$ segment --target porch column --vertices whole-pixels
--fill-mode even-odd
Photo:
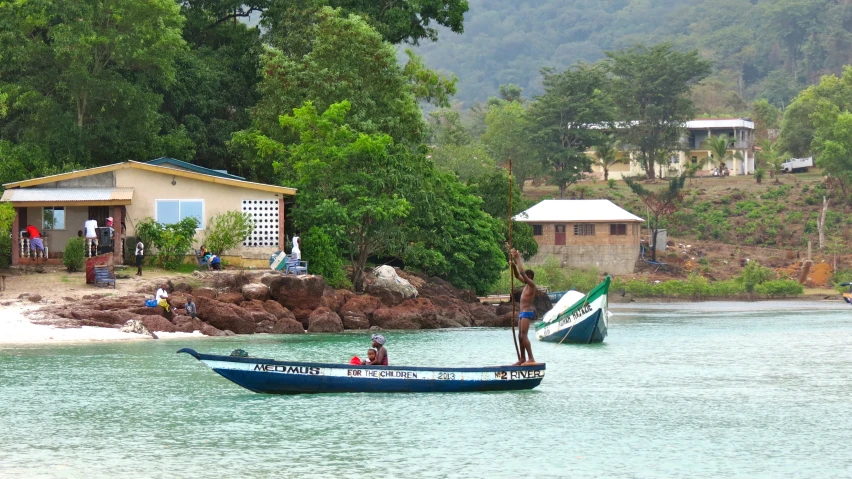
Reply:
[[[279,251],[284,251],[286,243],[285,228],[285,216],[284,197],[282,196],[279,200],[279,206],[278,210],[279,222],[278,233],[279,237],[278,244]]]
[[[113,260],[114,264],[123,264],[123,256],[122,239],[123,235],[121,231],[121,225],[123,221],[122,214],[122,206],[112,206],[113,228],[114,232],[113,239],[114,248],[113,253]]]
[[[20,246],[20,220],[19,218],[20,208],[14,208],[15,214],[12,226],[11,236],[12,235],[11,241],[12,261],[12,265],[18,265],[20,262],[20,253],[21,255]]]

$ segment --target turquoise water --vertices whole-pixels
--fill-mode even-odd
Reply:
[[[505,393],[272,396],[253,394],[223,379],[192,358],[173,353],[186,345],[205,352],[226,353],[239,346],[257,357],[341,362],[368,349],[368,334],[273,336],[38,346],[0,346],[0,477],[131,478],[239,477],[247,478],[412,477],[791,478],[852,477],[852,352],[852,307],[837,304],[778,303],[712,303],[638,306],[614,310],[609,336],[603,345],[579,346],[532,343],[537,359],[548,362],[547,376],[537,390]],[[489,365],[512,361],[514,352],[508,329],[387,333],[392,364],[441,365]]]

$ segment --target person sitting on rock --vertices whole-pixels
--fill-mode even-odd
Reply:
[[[156,292],[155,299],[159,306],[163,307],[166,312],[170,312],[170,308],[171,306],[168,299],[167,286],[164,282]]]
[[[386,339],[383,335],[375,334],[372,337],[372,345],[376,350],[376,356],[374,360],[369,364],[373,365],[377,365],[388,366],[388,356],[386,348],[384,346]]]
[[[193,302],[192,297],[188,296],[187,301],[185,305],[186,314],[192,318],[193,319],[195,319],[197,315],[197,308],[195,303]]]
[[[377,353],[376,349],[368,349],[368,359],[361,362],[361,364],[366,365],[373,365],[375,361]]]

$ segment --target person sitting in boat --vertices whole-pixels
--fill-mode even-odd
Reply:
[[[532,351],[528,333],[531,320],[535,318],[535,311],[533,305],[537,289],[533,280],[534,276],[534,272],[528,269],[524,270],[520,254],[514,247],[510,252],[512,272],[516,278],[525,284],[520,297],[520,310],[518,322],[518,339],[520,350],[520,360],[514,365],[531,364],[536,364]]]
[[[388,366],[388,357],[386,348],[384,346],[386,339],[383,335],[375,334],[372,337],[372,345],[376,350],[376,354],[375,359],[368,364],[377,365]]]
[[[376,349],[368,349],[368,354],[367,352],[368,359],[366,360],[362,360],[361,364],[366,365],[373,365],[375,361],[377,353]]]

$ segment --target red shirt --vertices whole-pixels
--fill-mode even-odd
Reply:
[[[36,227],[32,226],[33,225],[28,225],[26,228],[27,233],[29,233],[31,239],[36,238],[40,238],[40,235]]]

